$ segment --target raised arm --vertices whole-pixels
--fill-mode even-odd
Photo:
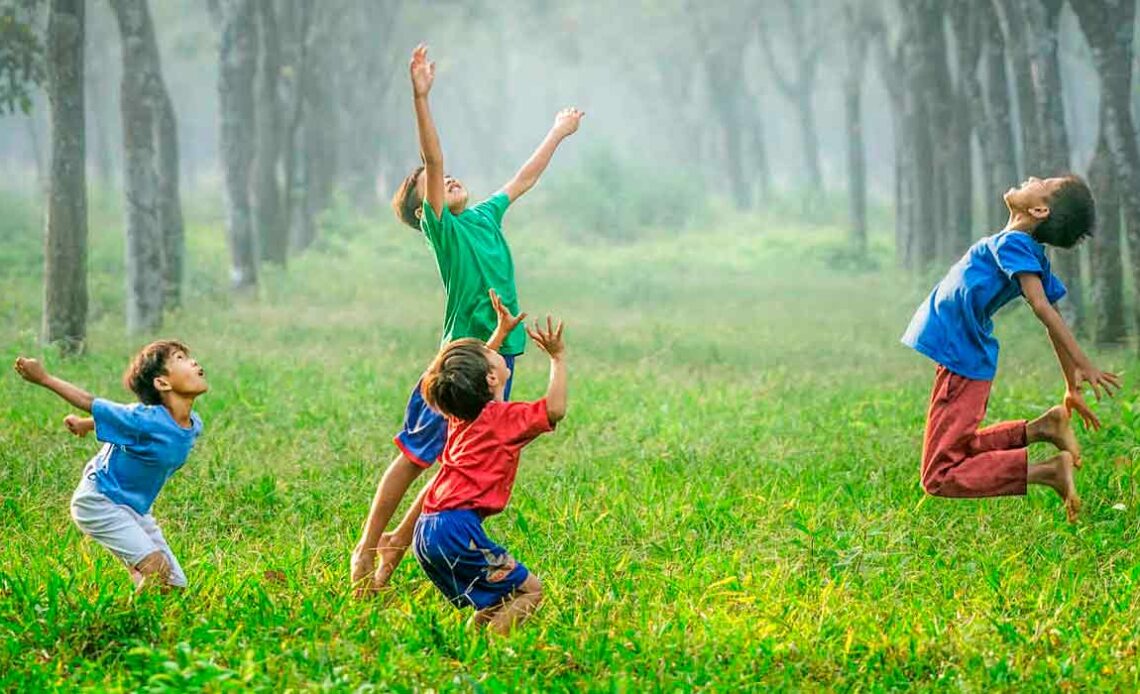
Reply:
[[[523,312],[516,316],[512,315],[509,309],[502,302],[493,287],[489,292],[489,297],[497,315],[497,322],[495,330],[487,342],[487,347],[492,350],[499,350],[502,344],[514,329],[525,320],[527,314]]]
[[[565,348],[562,336],[564,325],[560,320],[556,327],[548,314],[545,331],[536,320],[533,327],[527,327],[527,332],[535,343],[549,356],[551,364],[550,379],[546,396],[548,417],[552,426],[565,417],[567,410],[567,370],[565,362]]]
[[[94,398],[90,393],[68,382],[48,374],[41,363],[35,359],[20,357],[15,361],[14,368],[20,376],[29,382],[43,387],[55,393],[73,406],[83,411],[90,412]]]
[[[427,48],[423,43],[414,50],[410,64],[410,75],[412,84],[417,128],[421,153],[424,162],[426,191],[424,197],[438,218],[442,216],[445,198],[443,154],[428,102],[428,96],[434,80],[435,64],[427,60]]]
[[[511,203],[534,186],[549,164],[554,152],[562,141],[577,130],[584,113],[576,108],[566,108],[557,114],[554,124],[540,145],[522,167],[508,183],[503,186],[502,191],[506,193]]]

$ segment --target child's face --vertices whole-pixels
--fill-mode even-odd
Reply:
[[[511,374],[509,369],[503,356],[494,350],[486,349],[485,353],[490,369],[488,373],[487,379],[496,400],[502,400],[504,396],[505,388]]]
[[[1039,179],[1035,177],[1030,177],[1018,187],[1009,189],[1003,197],[1011,213],[1024,212],[1032,213],[1036,210],[1043,210],[1047,216],[1050,201],[1055,192],[1062,187],[1066,179],[1058,178]]]
[[[199,364],[197,360],[180,351],[176,351],[171,355],[166,364],[166,373],[155,380],[165,382],[159,386],[159,390],[168,390],[178,395],[190,397],[195,397],[208,391],[208,387],[204,370]]]
[[[444,204],[453,214],[458,215],[466,208],[468,200],[468,192],[464,185],[456,179],[445,174],[444,179],[444,189],[445,195]],[[421,172],[417,180],[417,192],[422,199],[426,199],[426,172]]]

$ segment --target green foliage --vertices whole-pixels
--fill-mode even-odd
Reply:
[[[208,369],[212,389],[199,403],[207,431],[187,465],[165,488],[154,510],[192,582],[184,593],[133,600],[126,572],[106,551],[77,533],[68,516],[68,498],[97,443],[65,435],[62,402],[21,382],[5,367],[19,353],[34,353],[39,313],[38,256],[0,265],[0,357],[6,375],[0,378],[0,690],[180,691],[185,690],[481,691],[992,690],[1136,690],[1140,685],[1140,501],[1136,393],[1096,406],[1106,424],[1099,433],[1081,432],[1085,462],[1077,481],[1086,503],[1081,524],[1069,527],[1054,496],[1035,488],[1026,499],[959,501],[925,498],[917,484],[918,459],[932,367],[896,341],[927,285],[890,273],[836,273],[819,250],[843,244],[841,229],[787,228],[744,216],[699,232],[609,246],[570,244],[545,227],[548,210],[511,231],[524,309],[566,317],[572,406],[559,431],[526,449],[511,504],[487,529],[544,580],[547,600],[533,622],[504,640],[481,637],[434,591],[409,555],[384,598],[358,603],[346,592],[347,561],[399,426],[407,393],[436,348],[443,297],[423,240],[392,222],[343,235],[343,253],[308,253],[269,277],[260,302],[235,302],[209,285],[225,286],[225,248],[219,220],[189,224],[191,282],[184,311],[168,318],[168,333],[187,340]],[[84,358],[48,364],[61,375],[110,398],[127,398],[117,378],[138,342],[122,339],[122,231],[98,217],[92,227],[93,282],[110,288]],[[991,421],[1033,415],[1057,401],[1063,387],[1039,324],[1021,307],[999,317],[1002,365],[990,406]],[[546,362],[532,349],[518,364],[517,397],[536,398],[547,384]],[[1135,371],[1133,356],[1097,354],[1103,366]],[[4,205],[0,220],[27,215]]]
[[[0,0],[0,114],[13,113],[18,110],[26,114],[32,110],[32,90],[43,82],[45,78],[44,49],[35,21],[37,0]]]
[[[554,220],[567,238],[590,241],[603,240],[626,242],[634,240],[653,230],[679,230],[698,220],[705,211],[705,191],[695,178],[680,171],[667,171],[623,158],[611,148],[600,146],[586,152],[577,167],[570,170],[562,170],[543,183],[543,217]]]

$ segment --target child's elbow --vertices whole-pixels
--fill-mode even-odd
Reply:
[[[566,406],[549,406],[548,404],[547,413],[549,423],[553,426],[557,424],[565,418],[566,414]]]

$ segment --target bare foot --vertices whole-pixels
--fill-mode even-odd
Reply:
[[[368,550],[357,546],[352,553],[350,561],[350,573],[352,586],[356,597],[363,597],[368,589],[370,576],[374,570],[376,553],[374,549]]]
[[[1072,455],[1074,467],[1081,468],[1081,456],[1080,447],[1070,422],[1070,413],[1062,406],[1053,406],[1041,416],[1027,425],[1027,430],[1030,442],[1043,440],[1052,443],[1055,447]]]
[[[1051,460],[1055,470],[1055,475],[1053,487],[1063,501],[1067,517],[1070,523],[1076,522],[1081,506],[1081,501],[1077,493],[1073,476],[1075,461],[1072,455],[1068,451],[1063,451]]]

